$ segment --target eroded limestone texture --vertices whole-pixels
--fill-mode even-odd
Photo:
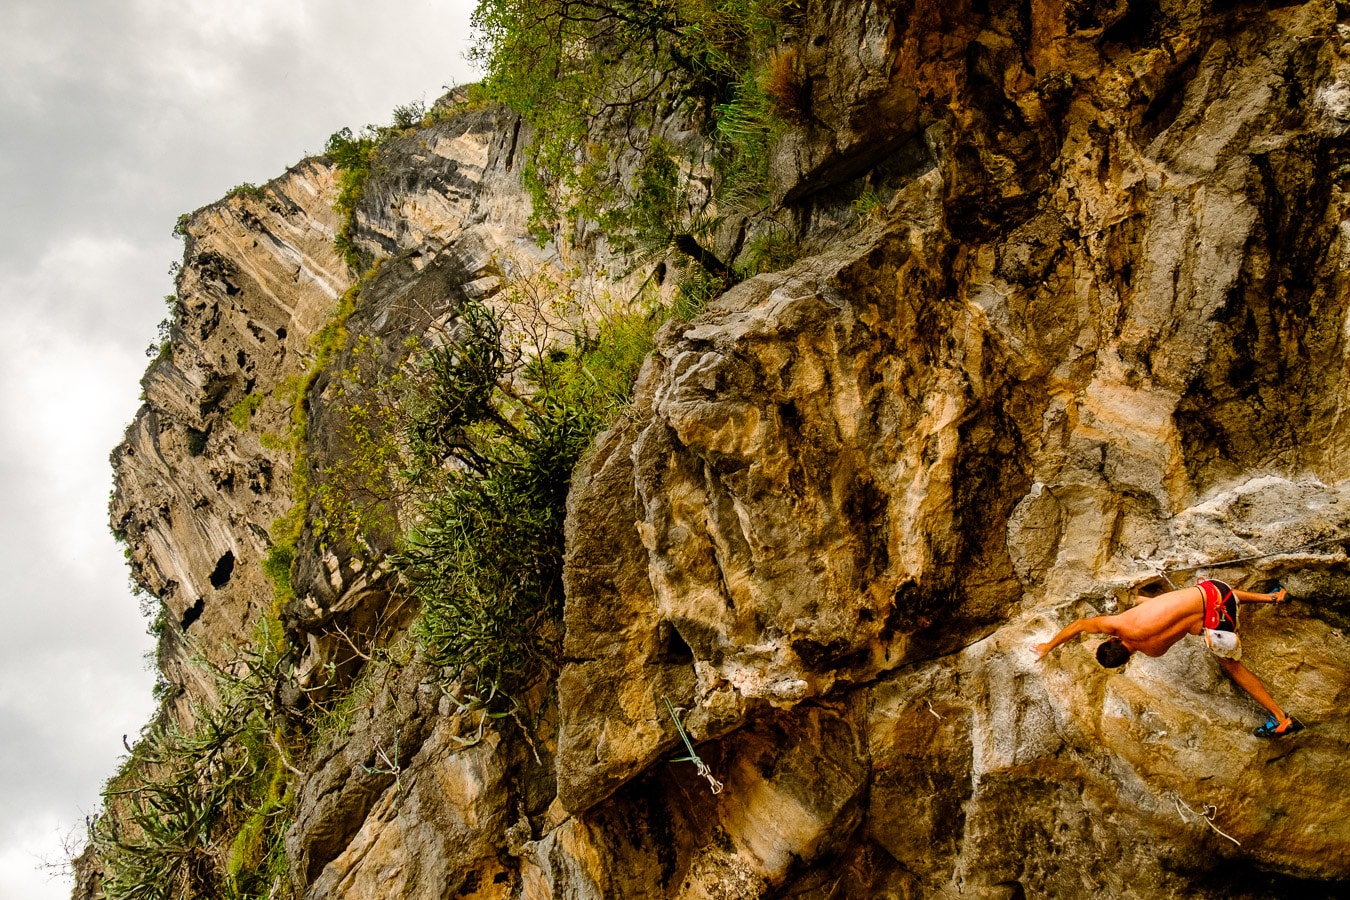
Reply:
[[[336,187],[331,167],[309,159],[255,193],[242,193],[197,211],[181,225],[186,245],[171,339],[142,379],[145,402],[112,457],[116,486],[109,510],[114,532],[126,540],[134,580],[164,603],[167,621],[160,638],[159,663],[169,684],[186,687],[192,696],[211,696],[210,678],[186,662],[189,640],[212,659],[250,641],[252,622],[269,605],[270,587],[259,566],[270,542],[268,529],[291,505],[291,455],[260,440],[263,433],[285,434],[290,424],[290,407],[276,396],[280,386],[306,369],[303,351],[352,280],[334,248]],[[230,414],[238,407],[246,428],[237,427]]]
[[[689,708],[684,720],[726,775],[741,771],[743,737],[770,722],[795,735],[842,702],[853,712],[869,783],[861,819],[813,806],[771,812],[772,828],[748,825],[767,790],[743,785],[711,800],[737,866],[723,869],[716,840],[690,849],[684,880],[662,896],[752,895],[772,887],[792,895],[1151,896],[1282,890],[1260,877],[1230,881],[1219,860],[1298,877],[1347,878],[1345,695],[1349,687],[1344,543],[1350,518],[1340,418],[1345,399],[1344,197],[1335,178],[1310,176],[1342,146],[1343,39],[1330,3],[1220,13],[1207,7],[1049,6],[989,11],[914,3],[884,26],[830,6],[811,22],[850,22],[822,35],[825,48],[859,41],[861,67],[884,39],[893,82],[862,73],[858,97],[880,109],[917,90],[918,113],[871,119],[857,143],[858,114],[828,98],[818,109],[835,141],[781,169],[789,199],[871,151],[861,144],[921,132],[933,163],[901,172],[883,222],[786,271],[739,285],[692,324],[666,329],[646,373],[637,417],[603,445],[573,496],[575,510],[606,505],[619,511],[605,522],[570,518],[568,665],[560,681],[559,800],[584,823],[640,792],[677,743],[662,697]],[[1273,746],[1249,735],[1265,715],[1193,644],[1110,677],[1091,660],[1089,641],[1037,663],[1030,648],[1069,621],[1208,574],[1259,590],[1281,580],[1300,598],[1291,606],[1250,611],[1243,622],[1249,662],[1287,707],[1315,725],[1304,735]],[[803,60],[813,89],[836,90],[839,55]],[[825,775],[849,756],[834,749],[816,757],[820,790],[845,803]],[[635,516],[644,558],[619,552],[629,517]],[[854,836],[823,845],[815,830]]]

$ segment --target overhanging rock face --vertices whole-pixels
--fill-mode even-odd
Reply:
[[[661,762],[679,747],[666,698],[731,782],[689,817],[712,820],[732,847],[694,842],[678,858],[690,897],[731,876],[757,886],[814,883],[813,892],[1008,895],[1016,883],[1030,894],[1143,896],[1239,889],[1216,871],[1219,857],[1302,878],[1350,877],[1345,782],[1350,734],[1342,708],[1350,683],[1345,543],[1350,514],[1342,417],[1346,399],[1344,196],[1334,179],[1311,175],[1340,154],[1350,87],[1334,7],[1311,4],[1224,18],[1199,7],[1157,13],[1157,42],[1110,42],[1101,28],[1071,28],[1068,11],[1031,6],[1033,44],[1018,63],[992,21],[964,49],[1000,60],[1001,82],[936,83],[959,111],[929,129],[937,164],[915,172],[872,231],[782,272],[741,284],[692,324],[667,328],[645,373],[635,416],[605,440],[574,493],[569,529],[568,663],[560,683],[559,800],[584,823],[600,823],[613,807],[700,787]],[[1114,610],[1126,595],[1191,583],[1199,573],[1258,590],[1281,580],[1299,600],[1245,614],[1246,659],[1287,707],[1316,726],[1277,746],[1249,735],[1265,715],[1190,644],[1110,677],[1077,645],[1039,663],[1030,647],[1078,616]],[[554,839],[546,869],[563,877],[557,854],[584,860],[613,835],[597,824]],[[774,761],[806,752],[818,781],[795,788],[746,744],[768,729]],[[1023,143],[990,144],[984,124],[1019,122]],[[817,735],[822,717],[849,724],[849,751]],[[1044,84],[1060,74],[1073,86],[1053,119]],[[1037,172],[1011,153],[1058,141]],[[600,895],[619,888],[613,865],[591,873]]]

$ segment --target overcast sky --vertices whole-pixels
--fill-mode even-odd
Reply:
[[[38,869],[43,860],[60,861],[63,836],[82,831],[84,816],[97,810],[99,789],[123,756],[122,735],[135,736],[151,713],[153,676],[143,657],[151,647],[120,551],[108,532],[106,508],[111,482],[108,454],[135,413],[146,356],[173,285],[168,268],[181,257],[181,245],[170,236],[177,216],[217,199],[237,183],[263,183],[313,151],[340,127],[387,123],[394,106],[438,97],[446,87],[475,77],[464,57],[471,0],[125,0],[0,0],[0,455],[0,900],[44,900],[69,897],[70,881]]]

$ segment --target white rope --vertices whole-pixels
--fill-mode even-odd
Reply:
[[[1183,807],[1192,814],[1205,821],[1213,831],[1240,847],[1240,841],[1224,832],[1214,825],[1213,819],[1217,814],[1217,807],[1211,804],[1205,804],[1203,813],[1195,811],[1178,796],[1174,796],[1174,801],[1177,805],[1178,812],[1184,822],[1190,823],[1181,809]]]
[[[1171,585],[1171,580],[1167,576],[1167,572],[1178,572],[1193,571],[1214,566],[1225,566],[1302,552],[1320,546],[1345,540],[1346,536],[1340,536],[1316,540],[1291,549],[1281,550],[1230,559],[1213,560],[1195,565],[1185,566],[1162,567],[1159,570]],[[1146,564],[1153,566],[1162,566],[1162,564],[1151,561],[1140,560]]]

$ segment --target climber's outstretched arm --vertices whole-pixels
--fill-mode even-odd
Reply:
[[[1090,633],[1113,635],[1118,633],[1113,616],[1100,616],[1081,619],[1071,624],[1058,633],[1051,641],[1036,645],[1038,658],[1042,658],[1054,649],[1079,634]]]
[[[1242,603],[1275,603],[1282,602],[1286,597],[1287,591],[1281,587],[1278,591],[1271,593],[1256,593],[1238,590],[1233,591],[1234,596]]]

